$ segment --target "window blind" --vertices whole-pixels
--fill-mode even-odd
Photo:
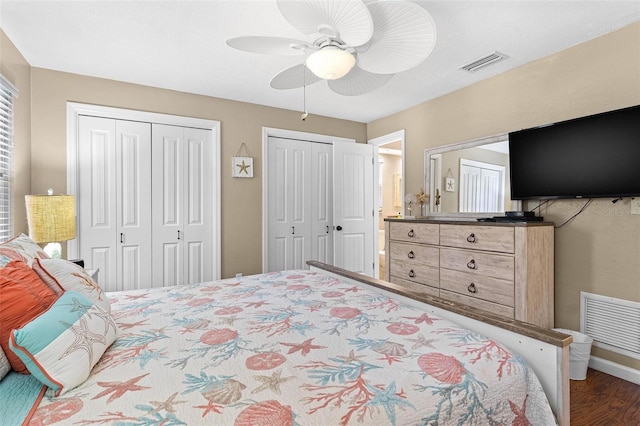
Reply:
[[[0,75],[0,241],[4,241],[10,238],[13,234],[12,187],[13,140],[13,116],[14,118],[13,103],[14,99],[17,95],[18,91],[10,82]]]

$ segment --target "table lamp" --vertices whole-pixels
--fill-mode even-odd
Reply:
[[[49,195],[26,195],[25,199],[29,231],[30,238],[37,243],[50,243],[43,249],[51,258],[61,258],[61,246],[59,242],[74,239],[76,235],[75,198],[73,195],[52,195],[53,191],[50,188]]]

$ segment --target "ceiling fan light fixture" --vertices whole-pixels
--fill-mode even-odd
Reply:
[[[306,67],[310,70],[317,76],[323,79],[330,80],[338,79],[343,77],[354,67],[356,60],[354,55],[336,46],[327,46],[310,55],[306,60]]]

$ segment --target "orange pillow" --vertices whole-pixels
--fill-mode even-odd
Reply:
[[[57,298],[56,294],[47,286],[43,283],[36,273],[24,262],[13,260],[0,270],[0,344],[14,370],[22,374],[30,374],[25,366],[9,347],[9,339],[11,331],[19,328],[44,312],[54,303]]]

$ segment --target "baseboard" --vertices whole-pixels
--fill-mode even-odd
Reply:
[[[589,367],[605,373],[631,382],[640,385],[640,371],[599,357],[590,356]]]

